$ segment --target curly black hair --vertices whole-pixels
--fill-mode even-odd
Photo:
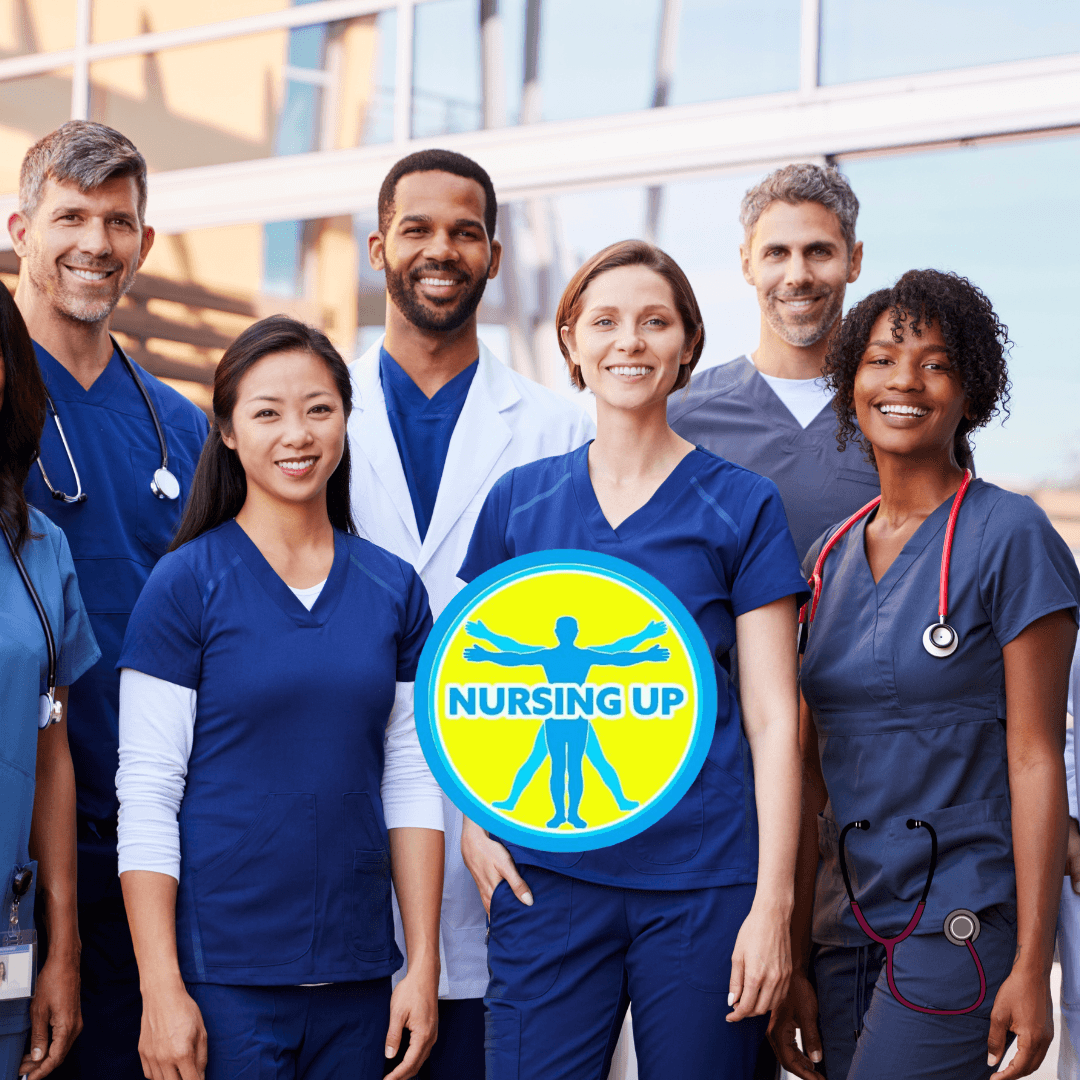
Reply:
[[[906,328],[917,336],[931,323],[938,325],[950,360],[958,369],[970,416],[962,418],[955,436],[954,448],[958,463],[966,467],[972,462],[968,434],[986,425],[999,411],[1008,416],[1009,389],[1006,355],[1011,346],[1006,325],[1000,321],[985,294],[968,279],[957,274],[928,269],[907,271],[892,287],[872,293],[849,310],[831,344],[825,363],[825,380],[834,393],[833,404],[839,423],[836,442],[842,452],[848,441],[862,445],[870,462],[874,461],[872,449],[857,427],[854,404],[855,377],[875,323],[885,311],[891,312],[892,337],[899,343]]]

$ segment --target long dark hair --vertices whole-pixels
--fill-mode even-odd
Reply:
[[[323,360],[332,375],[343,404],[346,420],[352,409],[351,378],[344,361],[325,334],[315,328],[283,315],[276,315],[255,323],[237,337],[224,353],[215,372],[213,396],[214,417],[209,436],[200,457],[183,517],[170,549],[174,549],[236,516],[244,504],[247,492],[246,477],[238,455],[223,443],[221,432],[230,430],[241,381],[250,369],[266,356],[286,352],[306,352]],[[350,450],[347,436],[342,458],[327,484],[327,507],[329,519],[334,528],[352,534],[357,532],[352,519],[350,499]]]
[[[24,494],[24,487],[30,468],[38,457],[41,437],[46,417],[47,396],[31,339],[24,321],[7,289],[0,285],[0,348],[3,354],[4,378],[3,404],[0,408],[0,524],[19,549],[31,536],[27,503]]]

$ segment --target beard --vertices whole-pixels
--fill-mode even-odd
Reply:
[[[487,279],[486,271],[475,280],[470,279],[455,263],[432,263],[408,273],[398,271],[387,261],[385,267],[386,286],[391,300],[405,318],[419,330],[430,333],[452,332],[460,327],[474,315],[486,289]],[[461,296],[453,300],[422,300],[418,294],[418,281],[428,271],[454,274],[467,285]],[[439,310],[433,312],[429,304]]]
[[[134,264],[127,276],[121,279],[117,275],[110,279],[111,290],[109,295],[92,298],[81,295],[65,285],[59,263],[52,264],[53,273],[42,273],[41,263],[31,255],[27,260],[27,270],[30,281],[40,292],[49,297],[55,310],[61,315],[73,321],[90,325],[101,323],[106,320],[132,285],[138,268]],[[117,271],[122,269],[122,264],[106,260],[97,261],[67,260],[74,268],[100,272]]]
[[[827,293],[822,311],[817,315],[782,314],[778,304],[778,291],[770,292],[765,299],[764,311],[769,325],[780,338],[790,345],[797,347],[808,347],[817,343],[831,331],[842,313],[844,291],[835,289]],[[785,300],[814,297],[814,292],[796,292],[783,296]]]

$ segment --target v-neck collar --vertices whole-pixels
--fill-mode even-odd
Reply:
[[[858,534],[852,538],[859,544],[862,565],[876,591],[879,605],[886,599],[905,574],[931,543],[946,526],[955,495],[951,495],[918,525],[918,527],[879,580],[874,582],[865,543],[865,529],[876,513],[876,509],[859,522],[853,532]]]
[[[108,399],[114,391],[119,376],[123,365],[114,348],[105,367],[87,390],[48,350],[35,341],[33,345],[47,388],[54,399],[77,402],[98,403]]]
[[[744,365],[743,379],[752,399],[752,405],[784,431],[790,442],[818,445],[821,441],[821,427],[835,428],[835,417],[827,403],[804,429],[801,424],[773,388],[757,369],[748,356],[744,356],[732,363]]]
[[[334,529],[334,557],[332,567],[320,594],[309,612],[301,601],[271,566],[258,548],[233,518],[222,527],[223,535],[267,594],[298,626],[307,628],[324,626],[329,620],[339,603],[347,573],[349,558],[348,544],[344,534]]]
[[[598,541],[619,542],[628,540],[648,529],[658,516],[666,510],[670,502],[669,493],[685,484],[700,466],[702,454],[699,446],[683,457],[662,482],[646,503],[613,528],[600,507],[589,473],[588,454],[592,440],[572,452],[571,465],[572,481],[580,511],[593,537]]]
[[[385,399],[401,407],[411,416],[441,416],[460,409],[464,402],[478,367],[478,360],[474,361],[428,398],[396,360],[382,347],[380,351],[380,373]]]

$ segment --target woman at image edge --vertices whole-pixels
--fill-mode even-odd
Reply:
[[[490,913],[487,1080],[553,1079],[599,1076],[609,1042],[618,1031],[627,992],[632,1001],[639,1072],[643,1080],[751,1077],[766,1013],[785,993],[790,968],[789,933],[799,808],[795,650],[796,601],[807,594],[781,503],[773,483],[693,446],[673,433],[666,421],[667,396],[686,384],[703,348],[704,334],[698,304],[682,271],[664,252],[641,241],[623,241],[595,255],[572,278],[559,304],[560,343],[574,382],[597,398],[597,438],[577,451],[514,469],[497,482],[484,504],[460,575],[466,582],[513,556],[555,548],[587,549],[622,558],[655,576],[675,593],[698,622],[717,661],[718,715],[708,759],[687,795],[663,819],[632,840],[582,854],[550,854],[502,844],[467,822],[462,851]],[[727,655],[737,640],[742,713],[732,685]]]
[[[1041,1062],[1053,1033],[1049,980],[1065,856],[1066,786],[1063,764],[1067,678],[1075,637],[1080,574],[1066,545],[1033,501],[974,478],[959,505],[948,573],[948,623],[959,637],[951,656],[930,656],[923,644],[923,630],[938,621],[939,585],[947,524],[971,459],[967,435],[989,422],[1006,390],[1005,331],[984,295],[965,278],[929,270],[908,272],[892,288],[873,293],[849,312],[831,348],[826,367],[844,440],[868,443],[881,478],[881,504],[839,539],[822,566],[823,589],[802,664],[805,803],[794,939],[797,964],[789,1000],[774,1014],[772,1037],[785,1067],[803,1078],[816,1076],[810,1060],[794,1046],[795,1026],[802,1028],[805,1051],[823,1063],[831,1080],[974,1080],[1028,1076]],[[937,865],[918,926],[893,952],[893,985],[900,996],[923,1009],[961,1011],[960,1015],[936,1015],[906,1007],[890,990],[884,950],[857,923],[841,875],[838,832],[854,820],[870,824],[847,832],[846,859],[856,900],[869,926],[881,937],[899,935],[913,918],[929,872],[932,827],[939,843]],[[972,946],[985,973],[986,994],[979,1007],[980,972],[967,946],[946,937],[949,916],[960,909],[975,913],[981,929]],[[803,568],[809,575],[832,528],[809,552]],[[1009,1031],[1016,1035],[1017,1056],[1001,1069]]]
[[[412,716],[412,682],[431,621],[425,590],[411,566],[356,536],[349,513],[347,427],[352,385],[344,363],[324,334],[281,315],[253,325],[228,348],[214,375],[214,421],[173,550],[156,566],[132,615],[121,657],[119,865],[145,1002],[139,1051],[148,1076],[159,1078],[247,1075],[306,1078],[381,1077],[383,1060],[396,1054],[405,1025],[412,1043],[393,1080],[413,1076],[435,1040],[442,855],[441,795],[419,753]],[[394,942],[390,892],[391,873],[399,899],[410,963],[391,999],[390,976],[402,963]]]

